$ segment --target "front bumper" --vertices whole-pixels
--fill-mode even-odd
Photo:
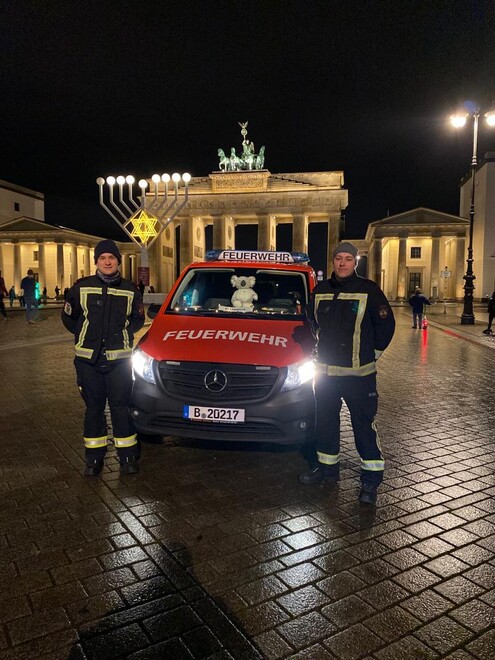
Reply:
[[[137,432],[147,434],[173,435],[188,438],[211,440],[263,442],[282,444],[305,444],[313,439],[315,424],[315,402],[311,381],[291,391],[274,393],[266,400],[248,403],[220,401],[213,405],[228,408],[243,408],[245,412],[245,423],[208,422],[194,421],[183,418],[183,406],[188,405],[205,405],[205,403],[192,400],[185,400],[165,395],[159,388],[137,377],[134,383],[130,406],[131,415]]]

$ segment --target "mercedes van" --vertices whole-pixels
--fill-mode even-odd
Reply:
[[[130,409],[137,431],[144,434],[177,436],[200,439],[257,441],[288,444],[305,444],[314,434],[315,408],[312,384],[313,376],[312,354],[314,343],[304,310],[316,281],[315,271],[308,265],[308,257],[299,253],[225,250],[208,252],[205,261],[191,263],[183,271],[158,311],[151,310],[154,321],[133,352],[133,389]],[[241,304],[236,292],[244,288]]]

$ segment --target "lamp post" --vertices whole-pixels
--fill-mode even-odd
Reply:
[[[476,107],[471,113],[467,112],[461,112],[451,116],[451,124],[456,128],[462,128],[466,123],[469,116],[473,117],[473,150],[471,164],[471,195],[469,215],[469,238],[467,256],[467,265],[466,272],[463,278],[465,280],[464,289],[464,299],[463,312],[461,316],[461,325],[474,325],[475,319],[473,308],[473,301],[474,281],[476,278],[473,272],[473,233],[475,213],[475,179],[478,162],[477,151],[480,108]],[[491,126],[495,126],[495,110],[485,113],[486,122]]]

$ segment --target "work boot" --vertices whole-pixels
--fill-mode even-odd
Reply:
[[[87,460],[84,472],[84,476],[98,476],[102,469],[103,465],[103,460]]]
[[[332,472],[326,467],[321,464],[318,464],[311,467],[307,470],[301,473],[298,478],[301,483],[308,485],[324,481],[330,484],[336,484],[339,478],[338,473]]]
[[[134,474],[139,472],[138,460],[136,456],[128,456],[120,459],[120,470],[121,474]]]
[[[361,503],[373,505],[376,504],[377,498],[377,487],[375,484],[367,483],[363,483],[359,495],[359,500]]]

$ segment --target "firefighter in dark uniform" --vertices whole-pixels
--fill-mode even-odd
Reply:
[[[377,412],[378,396],[376,388],[376,361],[392,340],[395,328],[393,312],[383,292],[373,281],[358,276],[356,272],[358,250],[352,243],[343,242],[333,252],[334,271],[329,280],[319,283],[313,291],[308,310],[308,314],[316,341],[316,373],[314,385],[316,404],[316,455],[309,469],[300,475],[299,480],[306,485],[323,481],[337,483],[339,476],[340,448],[340,412],[343,399],[348,406],[357,450],[361,459],[361,487],[359,498],[362,503],[375,504],[377,497],[377,489],[383,478],[384,463],[374,419]]]
[[[138,472],[139,448],[135,431],[128,409],[132,385],[131,356],[134,334],[144,325],[144,312],[141,294],[134,284],[121,277],[118,267],[121,262],[121,254],[115,242],[107,239],[99,242],[94,251],[94,259],[97,267],[96,274],[78,280],[68,292],[62,315],[62,320],[66,328],[75,335],[75,364],[78,386],[86,406],[84,421],[84,438],[86,463],[85,476],[97,476],[102,469],[108,441],[105,407],[108,400],[111,417],[114,441],[120,463],[120,471],[126,475]]]

